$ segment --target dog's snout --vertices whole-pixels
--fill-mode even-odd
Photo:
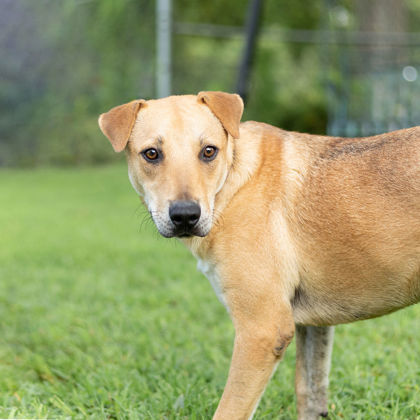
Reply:
[[[192,201],[175,201],[170,205],[169,212],[169,216],[173,224],[178,228],[184,229],[186,230],[190,229],[196,225],[200,217],[201,213],[201,208],[196,202]]]

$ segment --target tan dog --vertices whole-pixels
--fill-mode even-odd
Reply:
[[[289,132],[258,122],[240,123],[243,107],[240,96],[218,92],[202,92],[197,95],[176,96],[150,101],[138,100],[112,109],[100,117],[99,125],[117,152],[126,149],[130,181],[147,206],[160,233],[166,237],[178,236],[198,259],[200,268],[210,280],[233,320],[236,332],[232,360],[227,383],[214,419],[250,419],[277,364],[295,334],[297,339],[296,387],[299,419],[311,420],[327,414],[327,389],[334,325],[383,315],[420,301],[420,126],[369,138],[353,139],[325,137]]]

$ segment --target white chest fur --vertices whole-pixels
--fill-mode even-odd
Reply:
[[[223,293],[220,277],[216,269],[215,265],[210,263],[207,261],[198,258],[197,269],[205,275],[210,282],[220,302],[224,305],[229,313],[229,310],[226,299]]]

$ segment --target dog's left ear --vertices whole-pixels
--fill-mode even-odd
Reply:
[[[227,132],[234,138],[239,138],[239,126],[244,107],[243,101],[239,95],[215,91],[209,91],[207,92],[200,92],[198,95],[198,101],[207,105],[213,113],[219,120]]]
[[[98,122],[103,133],[110,141],[112,146],[116,152],[120,152],[125,149],[133,128],[138,113],[140,109],[146,102],[144,99],[139,99],[113,108],[107,112],[100,115]]]

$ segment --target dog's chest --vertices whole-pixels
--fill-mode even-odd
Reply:
[[[222,288],[221,279],[216,269],[215,265],[205,260],[199,259],[198,258],[197,269],[205,275],[210,282],[218,298],[228,311],[229,313],[229,310],[226,299],[223,292]]]

